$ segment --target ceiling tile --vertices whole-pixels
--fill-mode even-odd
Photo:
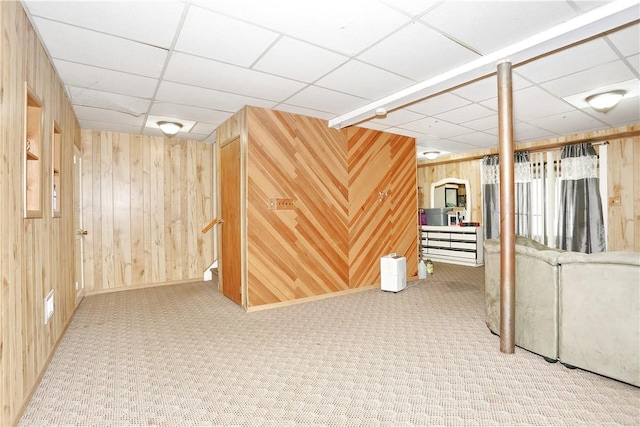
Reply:
[[[640,73],[640,55],[634,55],[627,58],[628,61],[639,75]]]
[[[358,56],[358,59],[410,78],[416,81],[421,81],[480,57],[476,54],[424,25],[418,22],[414,22],[377,44]]]
[[[278,34],[268,30],[194,6],[190,8],[175,46],[175,50],[247,67],[254,63],[265,50],[278,38]]]
[[[497,77],[494,75],[462,86],[453,90],[451,93],[475,102],[483,101],[497,97],[497,92],[498,88],[497,81]],[[531,86],[532,83],[520,76],[515,71],[512,75],[512,90],[515,91]]]
[[[287,37],[283,37],[255,64],[254,69],[300,81],[311,83],[323,76],[348,60],[349,58],[319,47]]]
[[[34,16],[38,16],[87,28],[147,44],[168,49],[171,45],[181,17],[185,4],[177,1],[170,2],[165,0],[161,5],[148,1],[41,1],[25,0],[27,7]]]
[[[476,132],[449,138],[453,141],[465,144],[471,146],[481,148],[496,147],[498,144],[498,138],[494,135],[486,133],[480,132]]]
[[[607,43],[600,39],[597,39],[592,41],[576,46],[571,49],[566,49],[514,68],[518,73],[535,83],[540,83],[575,73],[603,64],[619,59],[615,52],[611,49]]]
[[[89,120],[79,119],[79,125],[81,129],[95,130],[112,132],[123,133],[138,135],[140,134],[141,126],[139,125],[128,125],[124,123],[118,122],[104,122],[97,120]]]
[[[507,46],[561,23],[577,15],[567,2],[562,1],[551,1],[545,2],[543,8],[537,1],[451,1],[443,3],[419,19],[440,30],[451,37],[475,49],[481,53],[486,54]]]
[[[479,104],[470,104],[459,108],[435,115],[436,118],[453,123],[463,124],[464,123],[473,120],[490,116],[492,116],[496,122],[497,112]]]
[[[494,113],[493,115],[474,120],[468,121],[464,123],[465,127],[478,131],[484,131],[495,128],[498,124],[498,119],[497,114]]]
[[[315,84],[319,86],[357,96],[370,100],[374,100],[396,92],[407,87],[411,86],[414,82],[410,80],[361,62],[352,60],[318,81]]]
[[[197,107],[164,103],[154,103],[149,112],[154,115],[161,116],[172,117],[178,119],[190,120],[214,125],[218,125],[222,123],[233,115],[233,113],[219,111]]]
[[[634,78],[636,76],[623,61],[616,61],[608,63],[564,77],[553,80],[540,85],[544,89],[557,95],[563,97],[600,88],[609,85],[613,82],[624,82]]]
[[[268,2],[247,0],[232,0],[212,2],[208,0],[191,0],[189,1],[204,8],[253,23],[259,23],[264,27],[348,56],[355,55],[407,22],[409,18],[381,3],[367,0],[325,0],[321,2],[314,2],[283,0],[272,0]]]
[[[606,35],[607,37],[622,54],[625,57],[640,53],[640,24],[636,24]]]
[[[336,115],[342,114],[348,111],[359,107],[367,102],[367,100],[353,96],[323,88],[315,86],[309,86],[286,100],[286,104],[294,105],[335,114]]]
[[[532,86],[521,90],[513,92],[513,112],[514,120],[523,121],[544,117],[569,111],[574,109],[571,105],[553,96],[536,86]],[[497,99],[480,102],[487,107],[497,110]]]
[[[398,127],[405,129],[419,132],[441,138],[449,138],[460,135],[469,133],[470,129],[451,123],[430,117],[427,118],[404,124]]]
[[[449,93],[445,93],[440,95],[406,107],[408,110],[422,114],[427,116],[431,116],[470,104],[469,101],[458,96]]]
[[[385,118],[375,118],[370,121],[374,123],[389,127],[390,126],[396,126],[424,118],[426,117],[422,114],[420,114],[404,109],[400,109],[388,113]]]
[[[219,91],[177,83],[163,81],[160,86],[156,98],[157,101],[166,102],[177,104],[188,105],[205,108],[235,113],[247,105],[265,108],[271,108],[275,106],[276,102]]]
[[[33,18],[40,33],[47,41],[47,47],[52,58],[64,60],[151,77],[159,77],[165,62],[167,51],[147,45],[96,32],[37,18]]]
[[[108,123],[119,124],[130,126],[138,126],[138,133],[144,122],[144,116],[135,116],[126,113],[110,110],[84,106],[74,105],[73,109],[79,121],[88,121]]]
[[[576,110],[560,114],[549,116],[539,119],[529,121],[530,124],[550,131],[560,135],[568,135],[581,132],[582,131],[595,130],[603,127],[603,123],[586,114],[581,111]]]
[[[536,140],[540,140],[556,136],[559,136],[548,130],[539,128],[528,123],[520,122],[516,122],[514,125],[514,139],[516,143],[521,142]],[[495,134],[498,135],[498,131],[496,127]]]
[[[440,2],[440,0],[381,0],[381,2],[387,5],[412,17],[419,15],[431,8]]]
[[[181,53],[173,53],[165,72],[165,80],[188,84],[216,90],[222,90],[248,96],[274,101],[282,101],[304,87],[304,83],[298,82],[280,77],[207,59]]]
[[[74,87],[67,87],[72,103],[76,106],[81,106],[98,108],[107,110],[111,110],[135,116],[141,116],[148,110],[150,103],[149,99],[138,98],[119,94],[99,91],[91,89]]]
[[[152,78],[95,67],[62,60],[54,60],[54,64],[60,76],[67,86],[72,86],[92,89],[105,92],[109,92],[136,97],[150,99],[153,95],[157,84],[157,80]]]

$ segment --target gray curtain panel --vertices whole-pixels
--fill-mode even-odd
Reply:
[[[482,161],[481,176],[483,201],[482,205],[484,226],[484,235],[485,239],[498,238],[500,231],[500,217],[499,212],[500,202],[499,173],[499,157],[496,155],[492,156],[485,156]]]
[[[499,238],[500,232],[500,182],[499,155],[484,157],[482,163],[483,214],[485,239]],[[519,152],[514,154],[515,207],[515,232],[519,235],[531,237],[532,228],[531,201],[532,169],[529,152]]]
[[[598,174],[598,159],[593,145],[589,143],[582,143],[563,147],[561,154],[561,174],[558,231],[558,248],[573,251],[586,253],[601,252],[606,251],[605,233]]]

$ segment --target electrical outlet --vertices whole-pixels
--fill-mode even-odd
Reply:
[[[295,210],[295,205],[293,199],[285,198],[271,198],[269,201],[269,210]]]

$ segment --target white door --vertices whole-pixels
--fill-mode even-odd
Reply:
[[[73,192],[74,214],[75,242],[75,278],[76,300],[76,307],[80,303],[84,295],[83,249],[83,244],[85,232],[83,224],[82,199],[82,160],[80,150],[74,146],[74,163],[73,168],[74,194]]]

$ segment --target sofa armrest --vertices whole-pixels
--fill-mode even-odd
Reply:
[[[564,252],[558,256],[558,263],[561,264],[578,263],[601,264],[611,264],[636,266],[640,266],[640,253],[635,252],[615,251],[610,252],[605,252],[588,254],[576,252]]]

